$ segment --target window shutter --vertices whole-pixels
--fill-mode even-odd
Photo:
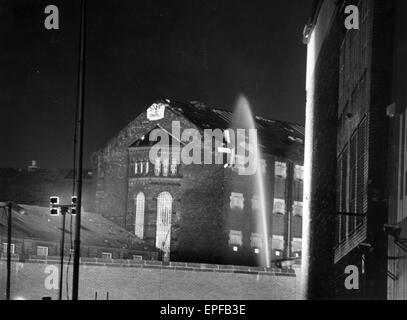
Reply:
[[[357,176],[357,132],[351,137],[350,148],[350,166],[349,190],[350,194],[349,199],[349,213],[357,213],[356,205],[357,191],[357,180],[356,182]],[[355,217],[349,215],[348,220],[348,233],[354,232],[355,227]]]
[[[368,163],[367,165],[368,157],[368,123],[366,118],[360,125],[358,132],[358,156],[357,165],[358,169],[357,176],[357,212],[361,214],[367,212],[367,192],[368,170]],[[363,223],[363,218],[357,217],[357,224],[358,226]]]

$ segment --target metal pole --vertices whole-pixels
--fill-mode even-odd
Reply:
[[[8,222],[7,249],[7,275],[6,296],[6,300],[10,300],[11,277],[11,247],[12,227],[12,204],[10,201],[7,205],[8,209]]]
[[[292,162],[288,162],[288,164],[287,168],[288,172],[286,182],[286,186],[287,208],[287,237],[285,257],[286,259],[290,259],[292,256],[292,229],[293,209],[292,211],[293,203],[293,199],[294,177],[294,165]]]
[[[64,257],[64,252],[65,232],[65,226],[66,214],[65,209],[62,209],[61,214],[62,212],[62,235],[61,239],[60,258],[60,265],[59,284],[59,300],[62,300],[63,284],[63,277]]]
[[[73,267],[73,285],[72,300],[78,300],[79,276],[80,248],[81,211],[82,201],[82,189],[83,167],[83,148],[84,114],[84,95],[85,73],[85,54],[86,8],[86,0],[81,0],[81,12],[80,35],[80,53],[79,64],[77,108],[78,108],[78,124],[79,134],[78,157],[77,193],[77,209],[75,231],[74,256]]]

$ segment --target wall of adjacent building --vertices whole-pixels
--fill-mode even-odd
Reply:
[[[331,297],[322,287],[318,288],[318,278],[332,279],[335,284],[335,298],[357,298],[384,299],[386,295],[387,267],[386,241],[383,226],[387,220],[387,190],[388,180],[386,175],[387,163],[387,123],[386,108],[390,103],[393,33],[393,1],[362,0],[339,2],[336,14],[322,8],[318,17],[324,26],[327,17],[332,17],[329,29],[322,44],[317,44],[311,39],[309,46],[310,53],[319,47],[319,55],[312,58],[315,64],[313,74],[308,78],[307,93],[306,160],[305,171],[306,180],[304,194],[305,209],[304,216],[311,215],[311,225],[306,216],[304,226],[308,224],[309,229],[304,236],[310,245],[306,252],[304,273],[313,281],[306,288],[312,291],[313,285],[321,298]],[[345,268],[350,265],[358,266],[361,277],[360,290],[349,290],[344,286]],[[359,5],[360,30],[346,30],[344,10],[345,5]],[[326,262],[329,267],[331,258],[335,263],[334,272],[322,266]],[[334,163],[338,160],[337,173],[328,163]],[[335,248],[335,255],[330,251],[329,244]],[[332,218],[338,222],[332,229]],[[331,143],[336,145],[338,150],[333,150]],[[357,218],[348,214],[358,214]],[[321,205],[320,210],[313,211]],[[318,254],[325,256],[319,259]],[[313,247],[321,249],[313,251]],[[329,74],[330,79],[324,78]]]
[[[306,87],[307,93],[304,160],[304,200],[303,223],[303,253],[302,266],[304,297],[311,299],[329,299],[334,297],[334,289],[333,285],[334,271],[333,265],[334,257],[334,223],[336,215],[335,198],[336,182],[336,153],[338,89],[339,81],[338,69],[339,65],[339,49],[342,37],[343,21],[338,13],[340,9],[337,1],[331,0],[327,1],[318,1],[321,5],[320,10],[312,23],[312,33],[308,39],[307,56],[307,76]]]
[[[405,18],[407,14],[407,2],[400,0],[395,0],[394,37],[394,51],[393,78],[393,101],[394,105],[388,107],[389,123],[389,159],[388,157],[389,169],[388,171],[390,179],[389,184],[389,224],[399,226],[402,230],[400,236],[407,239],[407,185],[406,166],[407,158],[407,92],[406,88],[407,78],[407,62],[406,58],[407,54],[407,22]],[[388,263],[388,269],[396,278],[388,277],[388,299],[401,300],[407,299],[407,265],[406,260],[402,258],[406,253],[399,247],[395,245],[393,237],[388,237],[388,254],[389,258]]]
[[[389,178],[387,171],[388,140],[388,118],[385,110],[390,103],[393,51],[393,25],[387,22],[393,20],[394,14],[393,1],[364,0],[359,2],[361,21],[361,29],[352,35],[349,30],[345,38],[348,48],[343,51],[349,66],[343,77],[348,93],[342,105],[342,120],[348,112],[352,116],[343,122],[348,122],[341,131],[342,145],[349,144],[349,156],[346,166],[342,165],[348,172],[349,187],[345,199],[347,206],[342,205],[343,209],[360,214],[360,218],[343,217],[340,223],[343,227],[339,231],[341,239],[336,251],[337,272],[341,273],[347,265],[358,265],[362,279],[360,287],[359,298],[385,299],[387,290],[387,242],[382,226],[387,222],[388,202],[388,188]],[[343,297],[355,296],[355,293],[344,288],[343,281],[337,281],[338,294]],[[371,246],[372,250],[363,250],[362,244]]]

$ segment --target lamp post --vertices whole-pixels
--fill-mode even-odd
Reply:
[[[11,247],[12,227],[12,204],[10,201],[6,206],[8,209],[8,223],[7,244],[7,274],[6,295],[6,299],[10,301],[11,277]]]
[[[55,216],[61,213],[62,217],[62,230],[60,250],[60,262],[59,285],[59,294],[58,296],[59,300],[62,300],[63,286],[63,277],[64,257],[65,235],[66,214],[69,212],[74,215],[78,211],[76,206],[77,202],[77,199],[74,195],[71,199],[71,205],[59,205],[59,197],[53,196],[55,197],[50,197],[50,214]]]
[[[66,210],[61,210],[62,218],[62,234],[61,238],[60,257],[60,265],[59,284],[59,297],[58,295],[59,300],[62,300],[63,286],[63,276],[64,256],[64,252],[65,232],[65,228],[66,214]]]
[[[7,235],[7,258],[6,267],[7,271],[6,288],[6,300],[10,300],[11,284],[11,252],[12,230],[12,202],[8,202],[8,203],[0,207],[4,209],[7,214],[8,212],[8,221],[7,226],[8,224],[7,230],[8,228]]]
[[[85,60],[86,16],[86,0],[81,0],[81,13],[80,36],[79,56],[78,85],[77,108],[77,120],[79,137],[78,152],[77,197],[77,211],[75,227],[74,254],[72,284],[72,300],[78,300],[79,278],[80,248],[81,213],[82,197],[83,162],[84,124],[84,99],[85,77]]]

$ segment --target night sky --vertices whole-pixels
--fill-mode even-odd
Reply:
[[[311,0],[264,1],[194,0],[181,1],[137,0],[88,0],[88,18],[86,82],[85,159],[88,167],[90,154],[99,149],[122,128],[157,99],[166,98],[182,101],[194,100],[231,110],[238,95],[243,92],[251,103],[254,114],[304,124],[305,94],[306,47],[302,42],[302,32],[310,14]],[[0,137],[0,167],[26,167],[34,158],[42,168],[68,168],[72,166],[74,117],[76,97],[80,0],[0,0],[0,102],[1,114]],[[44,26],[44,8],[49,4],[58,5],[60,17],[60,30],[46,30]]]

